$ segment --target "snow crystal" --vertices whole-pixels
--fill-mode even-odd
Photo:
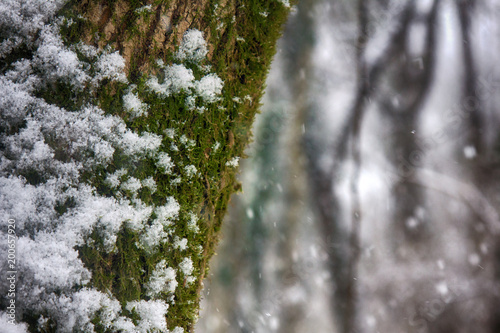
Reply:
[[[175,152],[179,151],[179,149],[177,145],[173,143],[170,145],[170,149]]]
[[[64,80],[71,84],[77,88],[83,88],[84,84],[89,78],[83,69],[83,65],[78,59],[76,54],[64,46],[61,37],[58,35],[56,26],[49,26],[42,30],[40,38],[40,45],[35,53],[34,64],[42,70],[45,79],[51,82],[55,82],[57,80]]]
[[[195,78],[192,70],[187,68],[181,64],[175,64],[165,68],[164,73],[165,78],[163,83],[159,82],[157,77],[153,76],[146,82],[146,86],[152,91],[164,98],[170,96],[173,92],[173,94],[177,94],[183,91],[189,93],[190,93],[190,88],[192,88],[194,83]]]
[[[150,206],[144,203],[138,198],[134,198],[132,201],[134,205],[133,206],[133,213],[129,215],[126,221],[126,225],[132,230],[137,232],[142,230],[145,226],[145,222],[149,219],[153,211],[153,207]]]
[[[128,180],[122,183],[121,188],[126,191],[128,191],[135,195],[141,188],[142,186],[141,181],[133,177],[130,177]]]
[[[150,253],[154,253],[157,249],[160,244],[166,242],[168,235],[165,231],[164,226],[160,221],[156,220],[147,228],[146,232],[141,235],[137,246],[144,249]]]
[[[129,311],[134,311],[138,314],[140,318],[139,322],[133,331],[140,333],[146,333],[157,330],[164,331],[167,329],[167,325],[165,316],[167,312],[168,308],[168,304],[163,301],[157,300],[151,300],[149,301],[142,300],[138,301],[127,302],[126,309]]]
[[[252,209],[251,208],[247,208],[246,213],[246,214],[249,219],[253,219],[254,215],[254,213]]]
[[[166,205],[158,207],[155,209],[155,213],[158,221],[166,226],[170,225],[170,220],[178,217],[179,209],[180,211],[180,206],[178,202],[173,197],[169,197],[168,196]]]
[[[176,135],[176,129],[172,128],[168,128],[164,130],[165,135],[169,138],[172,139],[174,139]]]
[[[168,183],[171,183],[169,184],[173,186],[177,186],[181,183],[182,179],[181,177],[177,177],[173,179]]]
[[[94,155],[96,159],[104,164],[109,164],[111,161],[113,157],[115,150],[109,142],[105,141],[98,141],[93,145],[93,149]]]
[[[197,233],[199,230],[199,228],[197,224],[198,219],[197,215],[193,213],[189,213],[189,219],[187,225],[188,229],[193,232]]]
[[[127,83],[128,81],[125,75],[124,68],[125,70],[125,61],[123,57],[117,51],[112,53],[103,53],[99,58],[96,64],[97,74],[94,81],[98,81],[106,79],[123,83]]]
[[[145,13],[152,12],[152,6],[153,5],[149,4],[136,9],[135,12],[139,14],[141,14]]]
[[[137,95],[131,92],[130,92],[123,97],[124,108],[134,117],[139,117],[145,115],[147,115],[147,104],[142,102]]]
[[[182,251],[187,249],[187,246],[188,240],[185,238],[180,239],[178,236],[175,236],[173,245],[174,249],[179,249]]]
[[[117,319],[114,324],[114,328],[118,331],[129,332],[135,332],[133,331],[137,328],[136,327],[130,318],[126,317],[121,317]]]
[[[194,165],[189,165],[184,168],[184,169],[188,178],[191,178],[198,175],[199,173]]]
[[[195,110],[196,110],[196,97],[191,95],[192,96],[188,96],[185,100],[185,104],[188,109],[192,111]]]
[[[150,188],[148,189],[152,192],[150,193],[155,193],[157,189],[157,185],[153,177],[149,177],[143,180],[142,181],[142,185],[145,187]]]
[[[191,61],[198,62],[204,59],[208,52],[207,46],[205,41],[203,37],[203,33],[201,31],[194,29],[190,29],[185,32],[182,40],[181,45],[176,55],[179,60],[187,60]]]
[[[169,91],[176,94],[182,91],[186,91],[190,88],[193,87],[194,75],[192,70],[187,68],[181,64],[174,64],[174,65],[167,67],[165,71],[165,83],[168,87]]]
[[[164,85],[165,84],[160,84],[157,77],[150,77],[146,83],[146,86],[153,92],[163,97],[168,97],[169,95],[168,86]]]
[[[170,267],[166,267],[166,260],[161,260],[157,265],[150,278],[146,286],[146,294],[150,297],[157,297],[161,292],[168,293],[172,293],[176,290],[178,283],[176,280],[176,271]]]
[[[488,252],[488,245],[486,243],[482,242],[480,245],[480,249],[482,254],[487,254]]]
[[[366,322],[368,326],[369,327],[374,328],[376,325],[377,321],[375,317],[371,315],[370,315],[366,317]]]
[[[161,144],[162,140],[161,136],[153,133],[145,132],[140,136],[135,133],[130,131],[126,131],[122,137],[122,142],[124,150],[127,155],[134,155],[140,157],[147,155],[151,155],[156,152],[159,148]]]
[[[127,174],[127,170],[125,169],[120,169],[111,174],[109,174],[106,178],[105,183],[111,187],[112,188],[116,188],[120,185],[121,181],[121,177]]]
[[[171,159],[171,158],[167,153],[163,152],[161,152],[158,156],[157,166],[163,170],[165,172],[163,173],[169,174],[171,173],[174,166],[174,164]]]
[[[201,79],[195,83],[195,90],[198,95],[202,98],[204,102],[211,103],[216,102],[222,91],[223,86],[223,82],[216,74],[212,73],[205,76]]]
[[[77,50],[82,53],[85,57],[90,58],[94,58],[98,56],[99,52],[97,48],[93,46],[81,42],[76,45]]]
[[[173,333],[184,333],[184,329],[181,327],[176,327],[170,332]]]
[[[141,236],[139,241],[138,246],[147,250],[148,252],[153,253],[161,243],[164,243],[167,239],[169,233],[165,231],[165,227],[172,225],[174,219],[178,217],[180,206],[176,200],[172,197],[168,197],[166,205],[158,207],[154,210],[156,218],[151,225]]]
[[[288,0],[276,0],[279,2],[285,7],[288,8],[290,8],[290,1]]]
[[[183,134],[179,139],[181,143],[182,144],[186,147],[188,148],[192,148],[192,147],[196,146],[196,142],[194,140],[190,139],[185,135]]]
[[[225,165],[231,167],[237,167],[239,164],[239,159],[241,158],[237,157],[232,158],[231,160],[227,161]]]
[[[419,224],[419,223],[418,219],[412,216],[406,220],[406,226],[410,229],[415,229]]]
[[[183,259],[183,260],[179,265],[179,267],[182,272],[185,276],[190,276],[192,273],[194,268],[193,265],[192,259],[187,257]]]

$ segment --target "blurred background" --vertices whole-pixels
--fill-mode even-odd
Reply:
[[[287,24],[270,72],[262,109],[254,127],[254,140],[241,167],[242,194],[233,197],[217,255],[212,260],[210,277],[205,283],[204,298],[197,333],[245,332],[345,332],[500,332],[500,223],[498,213],[500,206],[500,63],[496,60],[500,49],[500,1],[493,0],[299,0]]]

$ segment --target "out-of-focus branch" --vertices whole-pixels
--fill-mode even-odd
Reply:
[[[349,258],[348,262],[346,300],[345,322],[344,332],[349,333],[356,331],[356,318],[357,290],[356,279],[360,250],[361,207],[358,187],[361,164],[360,139],[360,132],[365,103],[364,99],[369,93],[369,86],[367,78],[367,65],[363,58],[366,47],[368,36],[368,12],[366,0],[359,0],[358,5],[358,22],[357,59],[357,83],[361,101],[356,103],[356,107],[354,111],[350,142],[351,144],[350,148],[353,162],[353,171],[350,178],[351,210],[351,228],[349,238]]]
[[[414,0],[410,0],[405,6],[398,20],[396,28],[389,39],[386,49],[374,60],[369,63],[364,59],[363,54],[366,47],[367,39],[367,35],[358,38],[357,52],[358,68],[357,66],[358,78],[358,84],[353,106],[341,131],[340,136],[333,148],[335,162],[330,171],[332,174],[331,178],[336,179],[335,174],[339,171],[339,166],[345,159],[348,146],[348,142],[353,132],[355,127],[359,127],[362,121],[367,100],[370,98],[377,87],[381,73],[393,59],[398,47],[406,36],[409,24],[414,13]],[[367,34],[367,28],[363,28],[363,32]],[[362,75],[359,71],[363,71]]]
[[[462,45],[462,49],[464,65],[464,80],[462,105],[469,114],[470,135],[467,139],[475,148],[480,155],[484,149],[482,139],[481,130],[482,126],[480,98],[477,93],[477,86],[476,82],[477,76],[477,72],[472,50],[471,27],[471,15],[474,11],[475,4],[476,0],[463,0],[455,2],[458,10],[461,32],[461,36],[463,41]]]
[[[406,46],[410,41],[407,36],[403,39],[397,54],[398,61],[394,64],[391,80],[392,90],[384,95],[381,100],[381,109],[384,115],[388,117],[393,129],[393,139],[389,148],[389,155],[395,165],[402,164],[404,160],[411,160],[416,163],[422,163],[423,153],[417,145],[414,138],[411,134],[419,131],[419,118],[420,112],[431,90],[436,70],[437,49],[436,45],[437,33],[437,16],[440,0],[435,0],[428,14],[423,17],[424,21],[417,24],[425,24],[426,31],[422,53],[417,57],[418,66],[408,52]],[[395,202],[393,214],[395,250],[397,250],[400,244],[406,244],[406,240],[415,244],[422,239],[427,235],[428,227],[423,216],[418,217],[418,210],[423,201],[421,188],[410,182],[403,176],[393,184],[393,198]],[[401,96],[402,100],[397,103],[393,103],[394,99]]]
[[[408,181],[420,186],[422,186],[434,190],[461,201],[470,207],[474,213],[485,225],[488,231],[494,235],[500,235],[500,218],[498,212],[494,207],[478,188],[471,184],[459,181],[441,173],[426,169],[420,169],[417,176],[408,177]]]

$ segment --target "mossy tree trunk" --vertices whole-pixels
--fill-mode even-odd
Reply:
[[[203,254],[195,264],[195,268],[200,274],[196,286],[176,293],[179,311],[169,311],[167,322],[191,331],[197,314],[200,294],[208,267],[208,262],[214,252],[218,240],[220,228],[231,194],[240,189],[235,177],[236,169],[226,166],[226,162],[235,157],[243,157],[243,151],[251,136],[251,126],[258,108],[270,62],[275,51],[275,42],[279,36],[288,11],[286,7],[274,0],[239,1],[235,0],[186,0],[156,1],[152,4],[152,10],[145,15],[138,14],[136,9],[148,4],[143,1],[131,0],[101,1],[88,0],[76,3],[71,7],[85,18],[82,29],[73,37],[100,48],[111,47],[118,50],[125,59],[128,77],[134,82],[155,71],[155,62],[159,59],[169,63],[185,32],[189,29],[196,29],[203,32],[209,48],[207,65],[212,66],[225,83],[221,104],[225,109],[211,109],[203,115],[186,114],[181,110],[165,122],[184,121],[187,128],[201,145],[194,154],[199,161],[198,169],[202,176],[198,183],[179,188],[179,196],[184,197],[202,219],[202,234],[194,240],[203,246]],[[119,258],[123,264],[111,265],[102,273],[115,276],[110,286],[96,285],[103,288],[111,287],[120,296],[132,299],[142,293],[129,294],[129,290],[139,288],[140,284],[132,279],[137,274],[130,274],[133,265],[140,265],[144,262],[128,263],[125,256],[130,249],[126,240],[121,249],[107,257],[97,259],[92,255],[83,259],[92,267],[115,261]],[[220,141],[223,153],[216,157],[212,155],[213,145]],[[113,98],[120,93],[113,91],[109,97]]]
[[[157,296],[168,303],[167,323],[169,329],[179,327],[191,332],[198,313],[200,293],[208,265],[218,240],[220,227],[231,195],[240,188],[236,179],[237,163],[250,139],[252,123],[258,108],[268,70],[282,26],[289,11],[287,4],[276,0],[162,0],[158,1],[132,0],[97,1],[69,1],[57,14],[64,20],[59,29],[66,48],[80,50],[84,44],[106,52],[118,51],[125,62],[124,67],[127,84],[105,77],[98,88],[74,92],[71,87],[58,83],[37,92],[37,96],[58,107],[77,112],[89,103],[103,110],[106,115],[120,117],[130,130],[140,135],[150,133],[162,138],[161,150],[168,154],[169,172],[159,172],[157,157],[136,161],[129,159],[123,151],[116,151],[109,164],[82,172],[79,179],[94,188],[96,194],[105,197],[128,198],[156,208],[175,201],[179,204],[177,219],[165,240],[154,253],[138,245],[142,236],[122,221],[111,251],[95,245],[104,242],[97,226],[77,248],[79,257],[92,274],[90,283],[84,286],[113,296],[119,301],[123,310],[128,309],[129,317],[136,325],[138,312],[126,307],[129,302],[153,299],[147,288],[160,261],[168,267],[180,267],[188,256],[192,262],[192,275],[177,273],[177,288],[171,293],[162,292]],[[200,85],[159,96],[153,96],[148,85],[152,77],[165,80],[166,70],[175,62],[201,82],[203,77],[220,78],[223,82],[222,92],[217,98],[207,97],[208,103],[201,97],[188,106],[189,91],[201,91]],[[201,31],[208,47],[206,55],[199,63],[180,61],[176,54],[186,32],[195,29]],[[45,313],[28,307],[19,320],[27,323],[30,330],[60,331],[65,326]],[[152,177],[156,186],[154,191],[139,190],[131,194],[131,187],[115,190],[107,180],[113,172],[125,183],[124,173],[119,170],[126,170],[132,179],[144,181]],[[127,115],[124,99],[132,91],[136,91],[148,109],[135,118]],[[14,63],[36,53],[28,47],[27,52],[15,52],[1,60],[3,74],[13,67]],[[70,200],[59,204],[57,211],[61,217],[77,205]],[[95,331],[112,331],[117,329],[100,323],[97,314],[92,321]],[[145,230],[152,227],[152,221],[160,215],[155,211],[146,223]],[[65,155],[64,149],[54,140],[49,146]],[[34,185],[43,181],[25,178]],[[181,239],[187,239],[188,246],[182,245]],[[194,222],[197,232],[192,232]]]

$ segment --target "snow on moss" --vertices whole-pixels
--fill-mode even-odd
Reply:
[[[48,1],[44,0],[17,1],[13,0],[6,0],[1,2],[0,9],[0,31],[2,31],[2,42],[0,42],[0,58],[4,58],[18,47],[23,44],[31,46],[36,37],[36,33],[46,25],[55,15],[58,10],[60,10],[67,0],[52,0]]]
[[[176,280],[176,271],[170,267],[166,267],[166,260],[161,260],[156,266],[146,286],[146,294],[150,297],[156,297],[162,293],[172,293],[176,290],[178,283]]]
[[[183,273],[184,275],[188,276],[192,274],[194,268],[193,265],[191,258],[185,257],[181,263],[180,262],[179,268]]]
[[[199,176],[199,173],[197,169],[194,165],[187,165],[184,169],[185,172],[187,177],[190,178],[192,178],[196,176]]]
[[[224,84],[223,80],[218,77],[216,73],[210,73],[196,81],[193,71],[182,64],[173,64],[166,67],[162,62],[159,66],[163,71],[162,79],[156,76],[151,76],[146,83],[147,88],[163,99],[173,94],[177,94],[182,93],[186,94],[184,104],[189,110],[203,113],[206,109],[206,105],[198,105],[199,103],[206,104],[216,103],[220,98]],[[198,63],[205,58],[208,52],[202,32],[192,29],[186,32],[176,55],[178,60],[189,63],[190,62]],[[206,72],[210,71],[212,67],[203,65],[202,69]],[[201,101],[196,100],[201,99]]]
[[[180,143],[186,147],[187,148],[192,148],[196,146],[196,142],[194,140],[190,139],[185,135],[183,134],[180,138]]]
[[[147,228],[143,234],[141,234],[139,241],[137,244],[138,247],[143,249],[147,251],[147,252],[151,254],[156,252],[159,245],[166,242],[169,234],[165,230],[165,225],[158,220],[154,220],[151,225]]]
[[[174,239],[173,247],[174,249],[178,249],[182,251],[187,249],[187,246],[188,240],[185,238],[180,239],[178,236],[175,236]]]
[[[223,82],[216,74],[212,73],[203,77],[203,78],[195,83],[195,90],[198,95],[202,98],[204,102],[209,103],[213,103],[217,101],[222,91],[223,86]]]
[[[191,231],[196,233],[199,232],[199,228],[197,224],[198,220],[198,219],[197,215],[193,213],[189,213],[189,219],[187,225],[188,229]]]
[[[196,281],[196,277],[192,276],[191,274],[193,273],[194,269],[193,262],[191,258],[187,257],[186,256],[180,264],[179,263],[179,268],[184,275],[187,283],[190,284]]]
[[[157,207],[153,216],[153,208],[136,197],[144,185],[153,193],[158,189],[153,177],[142,179],[127,175],[127,169],[114,170],[114,160],[118,153],[122,161],[141,163],[158,155],[163,136],[145,131],[138,133],[129,128],[121,118],[106,113],[97,106],[85,103],[67,109],[44,100],[44,91],[51,92],[56,82],[78,93],[87,88],[95,92],[104,81],[126,83],[125,62],[118,52],[104,51],[82,44],[72,47],[65,46],[59,34],[59,24],[52,19],[65,1],[8,1],[0,4],[0,28],[2,35],[0,46],[0,59],[9,56],[21,45],[33,53],[32,57],[16,61],[0,75],[0,145],[0,214],[6,219],[15,219],[17,233],[19,290],[16,296],[19,314],[30,313],[38,317],[39,331],[52,330],[48,324],[56,321],[58,332],[77,331],[94,332],[94,318],[109,331],[144,331],[157,329],[166,330],[165,316],[167,305],[157,301],[130,303],[128,308],[135,308],[141,319],[136,327],[133,321],[123,315],[120,304],[115,298],[88,287],[92,274],[84,264],[76,247],[85,245],[103,252],[114,252],[119,231],[125,227],[139,234],[148,245],[155,246],[167,239],[166,228],[177,219],[180,207],[175,199],[169,198],[165,206]],[[171,91],[191,89],[191,74],[186,68],[172,67],[168,72]],[[95,170],[105,170],[102,181],[115,193],[115,197],[100,195],[94,185],[82,181],[84,174],[95,175]],[[135,117],[145,114],[147,106],[132,92],[123,97],[123,108]],[[8,249],[5,244],[0,244],[0,254],[5,255]],[[6,311],[0,311],[0,323],[6,321]],[[6,226],[0,228],[0,236],[6,238]],[[0,283],[0,292],[6,294],[6,283]],[[26,325],[20,323],[16,328],[20,331],[26,331]],[[98,235],[95,241],[90,235]],[[6,270],[4,261],[0,267]]]
[[[171,159],[171,158],[167,153],[163,152],[162,152],[158,155],[157,165],[164,173],[169,174],[171,173],[174,166],[174,164]]]
[[[112,174],[108,174],[106,178],[105,183],[112,188],[117,188],[121,183],[121,178],[125,175],[127,174],[127,170],[122,168],[122,169],[117,170]]]
[[[141,300],[139,301],[133,301],[127,303],[126,308],[128,311],[132,311],[138,314],[140,318],[138,324],[134,328],[134,332],[141,333],[146,333],[158,331],[166,331],[167,329],[166,316],[168,308],[168,304],[163,301],[157,300],[151,300],[149,301]]]
[[[141,188],[142,188],[142,184],[140,180],[134,177],[131,177],[121,184],[121,188],[126,191],[128,191],[134,195],[134,197]]]
[[[148,107],[146,103],[142,102],[137,95],[132,92],[130,92],[125,95],[124,94],[123,101],[125,110],[131,114],[133,118],[134,118],[142,116],[147,116],[147,111]]]
[[[117,51],[112,53],[105,53],[101,54],[96,64],[97,74],[94,79],[94,82],[97,82],[106,79],[113,81],[116,81],[124,83],[128,82],[124,71],[125,67],[125,61]]]
[[[51,25],[42,29],[38,43],[40,44],[35,54],[34,64],[43,71],[43,75],[46,80],[53,82],[59,80],[68,81],[76,87],[83,88],[85,83],[89,78],[83,69],[83,64],[78,59],[77,54],[65,47],[62,40],[57,31],[57,26]]]
[[[186,91],[193,86],[193,82],[195,78],[192,70],[185,67],[181,64],[174,64],[166,68],[165,73],[165,85],[166,83],[170,92],[176,94],[182,91]]]
[[[147,178],[142,180],[142,185],[145,187],[150,188],[148,189],[152,192],[150,193],[155,193],[157,189],[157,185],[156,182],[153,177],[151,177],[151,176]]]
[[[155,209],[155,213],[157,217],[157,220],[161,223],[167,226],[171,223],[171,220],[177,218],[179,213],[180,207],[179,203],[173,197],[169,197],[167,198],[167,202],[165,205],[158,207]]]
[[[188,250],[188,239],[173,235],[180,212],[180,204],[170,195],[164,205],[154,207],[143,195],[157,193],[156,179],[163,173],[171,174],[174,164],[168,153],[161,150],[164,137],[143,128],[139,131],[131,129],[124,120],[101,109],[86,92],[97,93],[104,83],[114,82],[124,89],[125,95],[116,101],[127,112],[126,121],[147,115],[146,96],[134,84],[126,87],[125,62],[119,53],[111,49],[102,50],[82,43],[68,47],[63,42],[59,32],[62,23],[70,25],[69,21],[55,18],[56,13],[65,4],[65,0],[36,0],[20,1],[6,0],[0,6],[0,59],[17,55],[21,45],[33,56],[13,62],[0,73],[0,144],[3,148],[0,154],[0,214],[6,219],[15,219],[18,235],[20,288],[16,298],[20,313],[29,313],[38,318],[38,330],[44,331],[52,330],[51,323],[56,322],[58,331],[96,331],[93,323],[97,322],[109,331],[143,332],[168,330],[165,319],[168,307],[165,302],[153,300],[128,302],[126,309],[139,315],[139,320],[134,322],[122,308],[117,299],[90,287],[92,273],[85,266],[77,249],[84,246],[108,254],[116,251],[119,234],[125,228],[137,235],[137,246],[149,253],[162,249]],[[176,63],[168,65],[159,62],[160,74],[147,79],[146,87],[161,98],[180,94],[192,111],[203,112],[209,104],[218,101],[224,82],[206,66],[199,63],[207,57],[208,50],[202,32],[188,29],[176,54]],[[173,293],[177,287],[176,270],[159,261],[145,286],[147,297],[156,297],[163,293]],[[68,97],[69,106],[56,105],[50,97],[56,84],[80,95]],[[172,127],[164,132],[177,150],[195,148],[196,142],[185,135],[181,135],[179,148],[175,145],[176,131]],[[189,284],[195,281],[192,258],[184,258],[179,267]],[[144,180],[138,166],[155,163],[160,170]],[[187,228],[194,233],[199,231],[196,215],[191,213]],[[188,179],[200,174],[193,164],[183,168]],[[174,186],[180,185],[182,178],[167,179]],[[0,243],[0,254],[5,254],[9,248]],[[0,310],[0,324],[6,320],[6,313]],[[0,236],[6,237],[7,228],[0,226]],[[0,283],[0,292],[6,294],[6,283]],[[27,325],[21,324],[17,328],[24,332]],[[178,326],[174,331],[179,333],[184,330]],[[146,12],[150,7],[145,6],[139,11]],[[6,271],[5,262],[0,267]],[[195,72],[189,67],[197,66]],[[166,243],[173,238],[173,244]]]
[[[179,60],[186,60],[191,61],[198,62],[204,59],[208,52],[208,48],[201,31],[194,29],[190,29],[184,33],[181,45],[176,55]]]
[[[157,77],[152,77],[146,82],[146,86],[152,91],[164,97],[168,97],[172,94],[177,94],[183,91],[185,92],[189,92],[189,89],[193,87],[193,83],[195,79],[194,75],[192,70],[187,68],[181,64],[175,64],[168,66],[164,69],[164,77],[163,84],[159,82]]]
[[[237,167],[239,165],[239,161],[240,157],[233,157],[231,160],[227,161],[225,165],[231,167]]]

